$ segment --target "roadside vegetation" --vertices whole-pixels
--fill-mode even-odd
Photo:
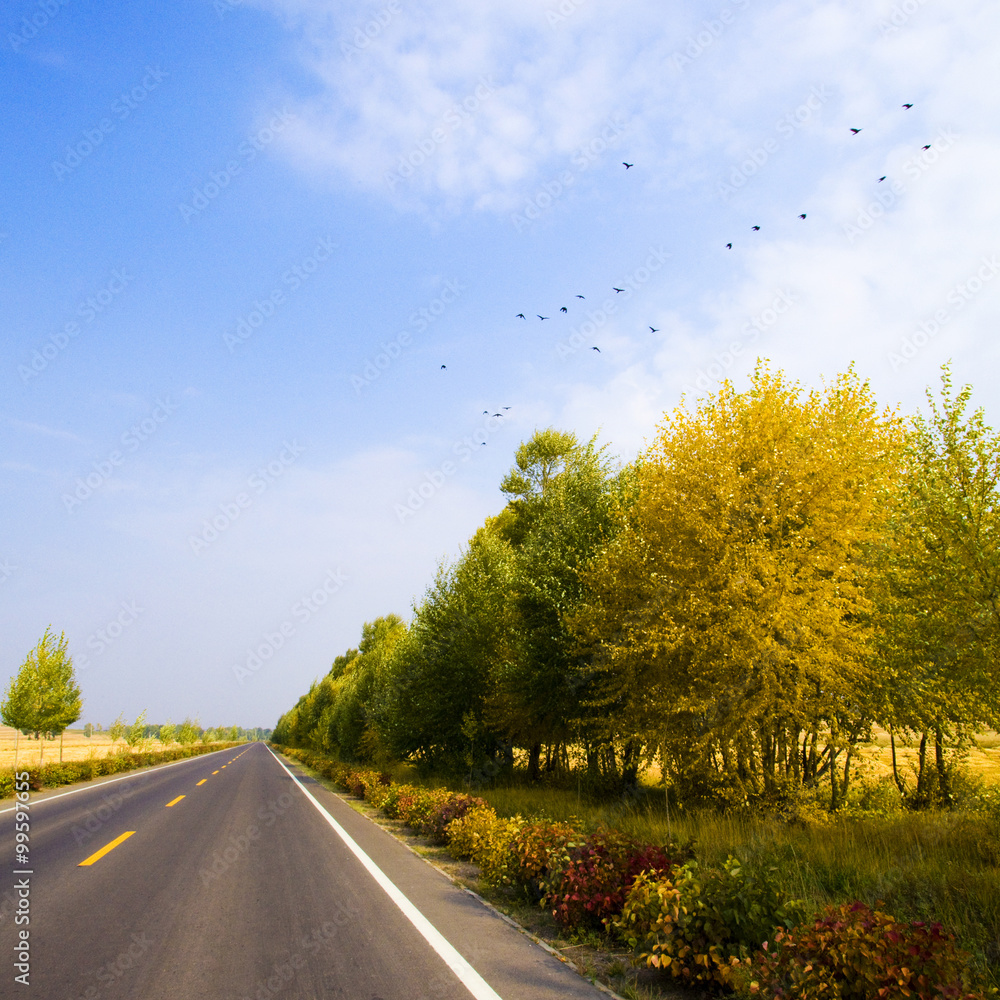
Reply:
[[[553,879],[614,856],[626,927],[599,922],[663,970],[745,991],[750,966],[759,990],[773,996],[958,996],[978,976],[981,989],[999,985],[997,745],[1000,706],[1000,438],[971,405],[972,387],[954,388],[947,366],[924,414],[910,416],[880,406],[853,369],[811,392],[760,362],[745,393],[726,383],[706,399],[666,414],[647,449],[633,462],[616,466],[604,447],[549,427],[519,446],[501,488],[508,505],[479,528],[455,563],[442,566],[408,622],[391,613],[364,625],[358,648],[347,650],[278,721],[272,739],[285,747],[389,775],[406,768],[408,784],[457,787],[489,804],[480,816],[487,842],[517,824],[543,822],[573,830],[557,848],[559,861],[532,890],[553,902]],[[914,966],[876,949],[891,990],[853,993],[816,955],[830,950],[831,934],[849,937],[863,967],[875,941],[906,941],[906,954],[926,956],[929,979],[905,985]],[[640,880],[629,866],[635,845],[664,851],[671,864]],[[604,830],[629,842],[582,846]],[[768,960],[754,959],[767,925]],[[950,933],[973,959],[955,958]]]

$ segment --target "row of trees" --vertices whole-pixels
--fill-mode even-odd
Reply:
[[[918,802],[949,796],[945,748],[1000,717],[1000,507],[1000,441],[978,411],[969,413],[970,388],[954,391],[948,369],[925,417],[879,408],[869,387],[850,369],[822,391],[809,392],[759,364],[745,393],[726,383],[714,395],[667,415],[651,446],[634,462],[615,469],[603,448],[549,428],[518,448],[515,465],[501,484],[508,506],[479,529],[454,565],[442,566],[408,624],[392,614],[365,625],[358,648],[350,650],[278,721],[274,740],[365,760],[412,759],[433,767],[491,775],[523,755],[530,775],[577,766],[596,784],[619,787],[655,758],[684,794],[741,802],[780,797],[791,789],[828,782],[833,807],[847,794],[857,747],[879,727],[919,742]]]

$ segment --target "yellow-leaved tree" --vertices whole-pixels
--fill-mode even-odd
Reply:
[[[880,411],[868,386],[850,369],[821,391],[807,391],[759,361],[744,393],[727,381],[691,412],[682,407],[667,415],[654,441],[638,463],[639,490],[633,506],[620,514],[623,526],[585,574],[590,597],[571,623],[602,679],[600,701],[608,717],[627,722],[662,754],[665,768],[692,791],[740,802],[778,795],[787,786],[830,779],[834,807],[849,781],[851,749],[870,728],[880,683],[870,589],[874,572],[865,554],[886,529],[887,499],[898,486],[904,429],[896,412]]]

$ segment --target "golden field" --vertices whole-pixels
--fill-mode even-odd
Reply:
[[[82,729],[67,729],[62,736],[62,757],[63,761],[86,760],[91,756],[104,757],[112,751],[111,739],[106,732],[98,732],[89,738],[85,736]],[[44,753],[42,763],[58,762],[60,758],[60,739],[43,741],[17,736],[17,766],[38,765],[42,750],[41,745],[44,741]],[[14,764],[16,730],[10,727],[0,726],[0,769],[11,768]],[[160,750],[167,747],[158,740],[151,740],[149,749]],[[121,748],[125,743],[119,739],[117,746]]]

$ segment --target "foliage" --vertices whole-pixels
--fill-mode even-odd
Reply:
[[[652,873],[642,873],[633,881],[619,920],[612,925],[632,948],[641,949],[639,959],[688,981],[713,981],[727,986],[737,980],[740,967],[748,964],[749,957],[781,926],[792,926],[803,914],[803,903],[785,898],[778,886],[774,869],[749,869],[731,856],[721,868],[700,869],[696,861],[689,861],[664,878]]]
[[[615,829],[601,828],[581,841],[567,843],[558,857],[549,857],[549,875],[543,881],[543,904],[550,909],[554,918],[563,926],[601,928],[621,913],[624,898],[636,876],[644,872],[656,875],[667,874],[682,852],[672,844],[668,847],[640,843]]]
[[[72,659],[68,654],[68,643],[63,632],[57,640],[49,626],[35,648],[29,652],[17,675],[11,679],[6,696],[0,704],[0,716],[6,724],[24,732],[33,732],[36,738],[46,734],[58,734],[79,718],[82,706],[81,691],[75,680]]]
[[[870,997],[915,997],[921,1000],[940,1000],[975,996],[967,992],[964,980],[966,957],[955,946],[953,935],[946,933],[940,924],[906,923],[860,902],[827,908],[813,923],[776,931],[772,945],[769,941],[753,962],[756,988],[774,998],[866,1000]]]

